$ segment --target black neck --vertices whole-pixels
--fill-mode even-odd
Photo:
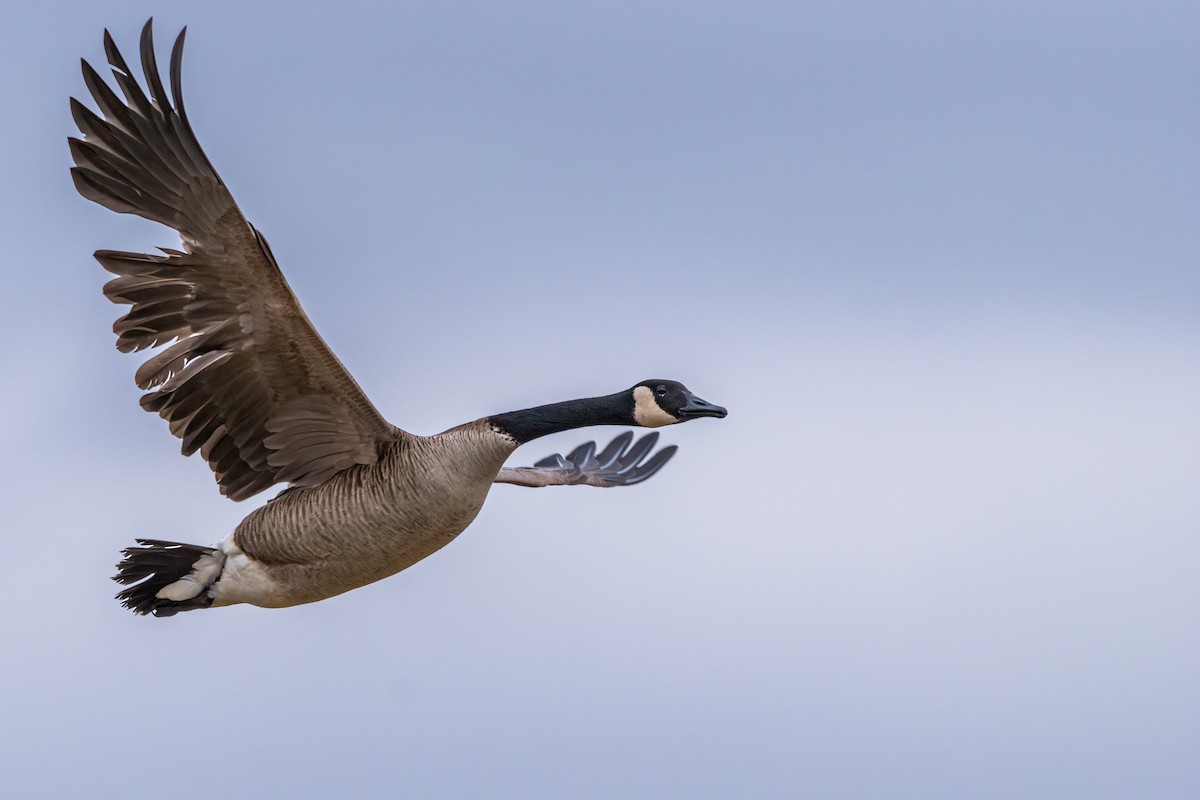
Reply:
[[[628,391],[602,397],[578,399],[494,415],[488,418],[492,425],[521,444],[546,435],[587,426],[600,425],[635,425],[633,396]]]

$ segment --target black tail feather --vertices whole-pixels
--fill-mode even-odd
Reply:
[[[137,539],[138,547],[130,547],[123,550],[123,560],[117,564],[118,573],[112,579],[129,587],[115,595],[126,608],[143,615],[152,613],[160,617],[173,615],[179,612],[209,607],[213,601],[208,591],[201,591],[198,596],[188,600],[178,601],[157,597],[158,591],[190,574],[198,559],[215,552],[215,548],[150,539]]]

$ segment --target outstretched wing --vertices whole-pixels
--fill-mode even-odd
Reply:
[[[616,438],[597,455],[595,442],[589,441],[569,453],[566,457],[556,454],[540,460],[532,467],[502,468],[493,482],[533,487],[586,484],[601,487],[628,486],[645,481],[659,471],[673,456],[678,448],[673,445],[663,448],[647,459],[659,436],[657,432],[649,433],[633,444],[633,432],[627,431]]]
[[[133,308],[114,324],[118,349],[127,352],[168,345],[139,367],[135,382],[146,391],[140,405],[166,419],[186,456],[199,451],[214,470],[222,493],[235,500],[245,499],[278,482],[312,486],[353,465],[375,463],[381,442],[404,435],[385,421],[317,333],[288,286],[263,236],[249,224],[199,145],[184,110],[180,71],[186,27],[175,42],[170,63],[171,100],[165,91],[155,61],[151,22],[147,22],[141,35],[141,62],[150,97],[146,96],[106,30],[104,48],[123,102],[84,60],[83,78],[103,117],[71,98],[71,112],[85,138],[68,140],[76,166],[71,171],[77,189],[85,197],[117,212],[136,214],[177,230],[184,250],[163,249],[164,256],[102,250],[94,255],[116,277],[103,288],[108,299]]]

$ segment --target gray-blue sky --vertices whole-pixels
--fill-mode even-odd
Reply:
[[[342,3],[325,10],[281,3],[166,5],[156,13],[161,48],[188,23],[185,93],[200,139],[248,215],[264,232],[315,323],[390,420],[422,434],[499,410],[620,388],[650,376],[676,377],[732,413],[665,433],[681,455],[650,484],[626,491],[498,489],[474,526],[450,547],[400,576],[322,604],[281,611],[235,608],[159,620],[136,619],[112,602],[111,564],[137,534],[204,542],[223,537],[248,508],[221,500],[203,463],[182,459],[160,420],[137,410],[133,360],[114,351],[94,249],[173,246],[172,234],[77,198],[67,176],[68,95],[84,96],[76,58],[101,64],[104,26],[130,51],[152,3],[51,3],[9,14],[0,221],[6,251],[5,538],[0,754],[6,789],[23,797],[247,794],[325,797],[337,791],[434,797],[1194,797],[1200,789],[1200,499],[1200,227],[1200,14],[1192,3],[1041,3]],[[529,446],[525,462],[580,439],[567,434]]]

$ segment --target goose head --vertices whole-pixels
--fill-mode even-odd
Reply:
[[[677,381],[662,379],[650,379],[637,384],[630,390],[633,400],[633,417],[636,424],[643,427],[660,427],[702,417],[724,418],[727,414],[726,408],[708,402],[698,397]]]

